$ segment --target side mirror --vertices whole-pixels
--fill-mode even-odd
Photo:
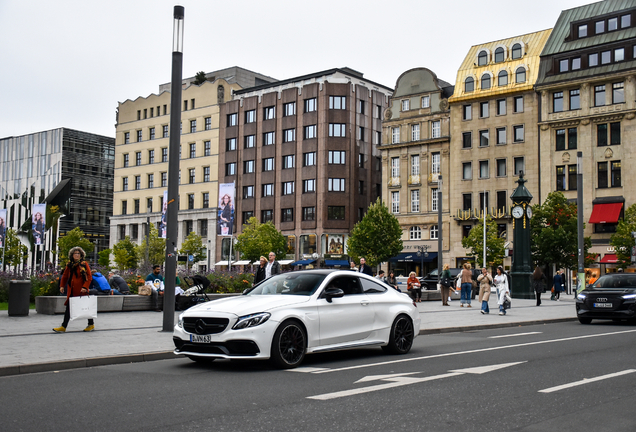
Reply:
[[[324,293],[323,295],[326,300],[331,303],[333,298],[337,298],[345,296],[344,295],[344,293],[342,289],[338,288],[327,288]]]

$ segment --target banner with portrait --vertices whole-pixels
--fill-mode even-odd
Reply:
[[[34,242],[37,246],[43,244],[44,240],[44,233],[46,230],[46,204],[33,204],[32,221],[32,233],[34,238]]]
[[[234,211],[235,183],[225,183],[223,184],[219,184],[219,203],[217,213],[217,235],[226,236],[230,236],[233,234],[234,220]]]
[[[0,209],[0,248],[3,248],[5,245],[6,232],[7,220],[6,216],[7,214],[7,210],[5,209]]]
[[[162,209],[161,218],[159,228],[159,237],[165,239],[167,236],[167,216],[168,194],[167,189],[163,194]]]

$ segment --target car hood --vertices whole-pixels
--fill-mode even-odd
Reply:
[[[582,291],[582,293],[587,294],[608,294],[617,295],[632,294],[636,293],[636,288],[593,288],[589,287]]]
[[[200,315],[203,313],[213,313],[218,312],[234,314],[238,316],[243,316],[248,314],[268,311],[280,307],[284,307],[307,302],[312,298],[308,296],[288,295],[256,295],[252,296],[246,295],[224,298],[200,304],[190,308],[184,312],[184,316]]]

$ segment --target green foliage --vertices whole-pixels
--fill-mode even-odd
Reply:
[[[130,239],[127,235],[123,240],[121,240],[113,246],[114,261],[118,269],[123,271],[137,267],[138,260],[137,251],[137,247]]]
[[[7,266],[12,266],[16,269],[28,256],[28,249],[19,239],[15,230],[10,228],[6,230],[4,259]]]
[[[111,249],[105,249],[107,250],[100,251],[98,254],[99,258],[98,259],[98,264],[103,267],[110,267],[110,255],[112,251]]]
[[[610,245],[614,247],[615,249],[618,261],[617,263],[620,268],[625,268],[631,264],[631,248],[636,245],[635,240],[631,233],[636,231],[636,204],[634,204],[625,210],[624,215],[624,219],[619,221],[615,232],[610,239]]]
[[[201,71],[196,73],[194,82],[192,82],[196,85],[200,85],[206,82],[207,81],[206,74],[204,71]]]
[[[203,245],[202,237],[198,235],[192,231],[188,235],[184,241],[180,250],[179,249],[179,253],[183,255],[193,255],[193,262],[198,262],[204,260],[206,257],[206,246]],[[188,261],[188,266],[190,265],[190,261]]]
[[[355,225],[347,241],[347,247],[348,253],[353,259],[357,260],[361,257],[365,258],[368,265],[372,267],[377,265],[400,253],[403,248],[403,243],[401,239],[402,231],[398,220],[379,199],[376,202],[370,205],[364,218]]]
[[[239,273],[223,271],[215,271],[215,272],[208,274],[207,277],[211,282],[209,290],[210,292],[225,293],[241,293],[246,289],[251,287],[253,282],[253,275],[249,273]]]
[[[577,206],[573,203],[569,203],[562,192],[556,191],[550,193],[543,203],[532,206],[533,216],[530,222],[531,236],[531,249],[533,261],[542,267],[554,264],[558,268],[576,269],[578,260]],[[587,237],[584,241],[585,245],[585,255],[591,246],[591,238]]]
[[[151,224],[148,238],[145,237],[140,245],[136,245],[136,255],[137,259],[141,264],[140,266],[143,273],[149,273],[153,264],[162,265],[165,261],[165,239],[159,237],[159,232],[155,225]],[[148,244],[148,260],[146,263],[146,250]],[[128,268],[133,268],[138,264],[136,264]]]
[[[479,267],[493,267],[503,264],[503,260],[505,239],[499,237],[498,232],[498,227],[496,222],[492,217],[488,217],[486,223],[486,264],[483,263],[483,256],[484,246],[483,241],[484,219],[480,219],[477,224],[471,230],[468,236],[462,239],[462,246],[470,251],[470,255],[475,256]]]
[[[243,227],[243,232],[238,236],[235,248],[241,253],[241,258],[252,262],[257,261],[261,255],[267,256],[269,252],[273,251],[278,259],[284,258],[287,248],[287,243],[285,238],[275,227],[272,222],[261,224],[255,217],[249,219],[248,224]]]
[[[64,236],[59,238],[58,243],[59,263],[61,267],[65,266],[68,261],[68,252],[74,247],[80,246],[85,252],[88,257],[95,247],[95,246],[92,242],[84,237],[85,233],[78,227],[66,233]]]

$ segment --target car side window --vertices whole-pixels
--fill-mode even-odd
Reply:
[[[387,287],[377,282],[368,280],[364,278],[360,278],[360,283],[361,281],[363,291],[365,294],[382,293],[386,292],[387,291]]]
[[[337,277],[329,283],[329,287],[337,288],[341,289],[344,293],[346,295],[362,294],[362,288],[359,279],[356,277]]]

